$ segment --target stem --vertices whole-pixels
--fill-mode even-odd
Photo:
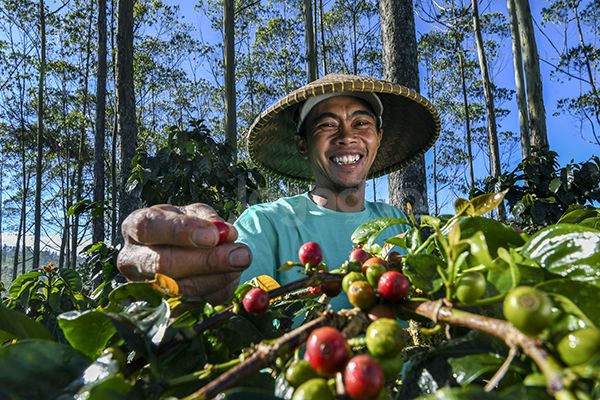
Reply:
[[[505,375],[509,368],[512,361],[517,354],[517,348],[513,346],[514,347],[510,347],[508,355],[502,365],[490,380],[485,386],[484,390],[488,392],[494,389],[499,383]]]
[[[317,318],[282,336],[270,344],[259,343],[251,356],[242,363],[231,369],[187,397],[183,400],[202,399],[210,399],[216,396],[224,390],[242,381],[251,374],[273,363],[279,355],[288,353],[303,343],[314,329],[326,325],[331,325],[338,326],[343,325],[346,321],[345,317],[339,318],[338,314],[331,312],[326,312]]]
[[[416,302],[408,302],[400,306],[406,310],[428,318],[434,321],[443,321],[452,325],[457,325],[481,331],[500,338],[511,348],[518,347],[530,358],[536,363],[546,380],[548,392],[558,399],[567,399],[574,398],[572,393],[565,388],[564,377],[559,364],[545,349],[543,344],[539,338],[526,336],[507,321],[488,317],[441,305],[439,300],[420,303]]]
[[[238,358],[230,360],[224,363],[213,365],[208,366],[203,370],[199,371],[189,374],[177,377],[169,380],[167,384],[171,387],[203,380],[209,379],[216,375],[228,370],[237,365],[242,361]]]
[[[300,289],[318,285],[324,282],[333,281],[341,281],[344,275],[321,272],[317,272],[308,277],[300,279],[270,291],[268,293],[270,299],[280,297]],[[233,304],[221,312],[213,315],[210,317],[196,324],[193,328],[196,333],[200,333],[222,321],[226,320],[234,314],[233,309]]]

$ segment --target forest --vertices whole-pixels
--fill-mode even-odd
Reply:
[[[581,327],[600,343],[597,287],[600,283],[600,99],[596,80],[600,72],[600,2],[596,0],[470,0],[0,0],[0,294],[0,344],[0,372],[17,362],[14,374],[0,380],[0,398],[191,398],[210,398],[241,383],[226,374],[231,369],[250,377],[248,388],[224,398],[324,398],[298,394],[295,382],[281,380],[298,355],[276,353],[287,331],[282,316],[289,312],[291,291],[341,280],[314,265],[292,260],[308,277],[295,287],[257,283],[270,294],[270,310],[259,316],[244,314],[242,303],[252,284],[242,284],[226,308],[180,297],[169,276],[157,276],[150,284],[126,283],[116,268],[116,257],[123,244],[120,224],[134,209],[159,204],[209,203],[225,220],[233,222],[248,206],[306,192],[310,185],[269,174],[250,160],[247,131],[263,110],[293,90],[332,72],[386,79],[419,92],[437,108],[441,123],[440,137],[425,156],[399,171],[367,181],[367,200],[393,204],[406,212],[410,235],[385,241],[405,249],[403,267],[415,300],[394,305],[396,315],[407,321],[418,314],[413,350],[402,350],[401,365],[378,398],[422,398],[454,386],[435,398],[530,398],[591,399],[600,396],[600,345],[593,344],[586,350],[596,358],[556,367],[559,338]],[[494,335],[490,318],[510,319],[501,302],[521,285],[534,286],[554,300],[553,324],[529,334],[504,325]],[[356,353],[374,352],[362,336],[368,324],[351,312],[332,317],[322,310],[314,295],[299,302],[308,316],[290,340],[298,346],[309,337],[307,326],[331,325],[355,335],[348,346]],[[385,259],[392,253],[373,243],[384,228],[401,222],[388,220],[361,227],[352,238],[354,245]],[[35,378],[19,380],[30,368],[24,355],[43,351],[39,340],[55,340],[37,362],[62,356],[71,358],[60,374],[51,372],[52,362]],[[474,272],[485,289],[471,300],[460,298],[460,280]],[[81,376],[93,365],[110,377],[86,382]],[[376,398],[350,395],[347,387],[329,392],[332,378],[320,390],[346,398]],[[243,362],[262,339],[260,361]],[[127,297],[144,303],[142,312],[122,304]],[[232,331],[250,329],[247,342],[233,338]],[[466,307],[465,315],[448,303],[435,303],[442,297]],[[448,368],[426,369],[441,357],[449,361]],[[352,275],[352,259],[336,272]],[[480,332],[490,333],[500,341],[484,341]],[[542,383],[523,386],[524,376]],[[25,348],[13,350],[11,345],[23,339]],[[409,378],[420,381],[416,388],[405,385]],[[378,303],[386,303],[375,283]],[[89,341],[91,326],[99,329]],[[574,245],[558,247],[557,240]],[[232,316],[228,326],[217,325]]]

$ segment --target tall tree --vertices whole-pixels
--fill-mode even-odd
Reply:
[[[384,78],[403,85],[419,92],[417,49],[413,7],[412,0],[380,0],[379,5],[380,11],[383,52]],[[428,208],[425,161],[423,157],[401,170],[388,175],[389,201],[407,212],[406,206],[409,202],[416,214],[428,214]]]
[[[307,82],[311,82],[317,79],[317,66],[315,42],[315,34],[313,21],[312,0],[303,0],[304,12],[305,45],[306,60]]]
[[[487,113],[487,121],[488,143],[489,149],[491,174],[494,178],[498,178],[501,172],[499,148],[496,119],[495,114],[496,112],[494,102],[494,98],[490,76],[488,69],[481,28],[480,18],[478,8],[478,0],[472,0],[472,6],[473,22],[478,56],[481,74]],[[506,217],[504,206],[501,202],[498,208],[498,216],[503,221]]]
[[[117,45],[116,76],[118,127],[120,139],[120,179],[119,202],[119,226],[126,216],[135,209],[135,198],[127,192],[127,181],[132,169],[132,163],[135,153],[137,141],[137,128],[133,68],[133,38],[133,26],[134,20],[133,11],[135,0],[118,0],[117,23]]]
[[[43,162],[42,164],[43,156],[44,116],[44,92],[46,65],[46,22],[44,0],[40,0],[39,5],[40,27],[40,36],[41,42],[38,93],[38,121],[36,143],[36,174],[34,224],[34,242],[32,268],[36,270],[39,266],[39,260],[41,233],[41,201]]]
[[[94,202],[102,208],[102,212],[96,214],[93,220],[93,242],[95,243],[104,240],[104,206],[105,176],[104,159],[106,119],[106,91],[107,69],[107,30],[106,13],[107,7],[106,0],[98,0],[97,23],[98,35],[97,68],[95,126],[94,167]]]
[[[236,97],[235,70],[235,9],[233,0],[224,0],[224,15],[223,19],[224,27],[224,54],[225,76],[224,80],[225,96],[225,124],[226,140],[231,150],[231,159],[235,161],[237,150]]]
[[[85,43],[85,61],[83,73],[82,94],[82,117],[77,158],[75,190],[75,202],[81,202],[83,194],[83,171],[86,160],[86,147],[88,127],[89,87],[89,78],[90,72],[92,35],[93,21],[93,7],[95,0],[89,0],[87,31],[87,35]],[[70,266],[75,269],[78,253],[80,216],[77,212],[73,218],[71,245]]]
[[[547,135],[545,109],[543,99],[542,82],[539,63],[539,58],[533,25],[530,7],[529,0],[515,0],[515,13],[517,17],[517,28],[520,34],[520,39],[523,57],[526,85],[527,98],[532,147],[540,149],[548,149],[549,145]]]
[[[523,73],[523,63],[520,36],[517,24],[517,19],[515,9],[515,0],[507,0],[507,8],[509,20],[512,44],[513,62],[515,85],[519,122],[521,146],[522,160],[530,155],[529,115],[527,105],[525,90],[525,83]]]

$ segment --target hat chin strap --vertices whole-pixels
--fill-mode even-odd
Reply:
[[[379,97],[375,93],[367,92],[342,92],[338,93],[327,93],[311,97],[306,100],[301,107],[297,127],[297,131],[299,131],[304,121],[312,109],[320,103],[326,100],[334,97],[343,96],[355,97],[364,100],[372,107],[375,114],[378,119],[379,126],[382,126],[382,121],[383,105]]]

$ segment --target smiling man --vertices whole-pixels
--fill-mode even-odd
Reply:
[[[366,180],[399,169],[422,155],[433,143],[439,133],[439,119],[431,104],[415,92],[396,84],[370,78],[336,74],[326,76],[289,94],[262,113],[249,130],[248,145],[251,159],[264,170],[290,180],[313,182],[312,189],[307,193],[253,206],[247,209],[231,227],[225,243],[219,243],[219,230],[211,221],[220,219],[209,206],[201,204],[182,206],[161,205],[135,211],[123,224],[124,247],[119,255],[118,265],[122,273],[130,279],[150,278],[156,271],[176,278],[182,291],[201,296],[212,302],[224,302],[241,280],[265,274],[272,276],[281,284],[300,278],[299,271],[278,271],[279,266],[289,260],[296,260],[299,247],[305,242],[316,241],[323,247],[324,262],[333,267],[339,266],[347,258],[352,246],[350,235],[361,224],[375,218],[404,216],[400,210],[388,204],[365,201]],[[401,232],[397,226],[385,232],[384,237]]]

